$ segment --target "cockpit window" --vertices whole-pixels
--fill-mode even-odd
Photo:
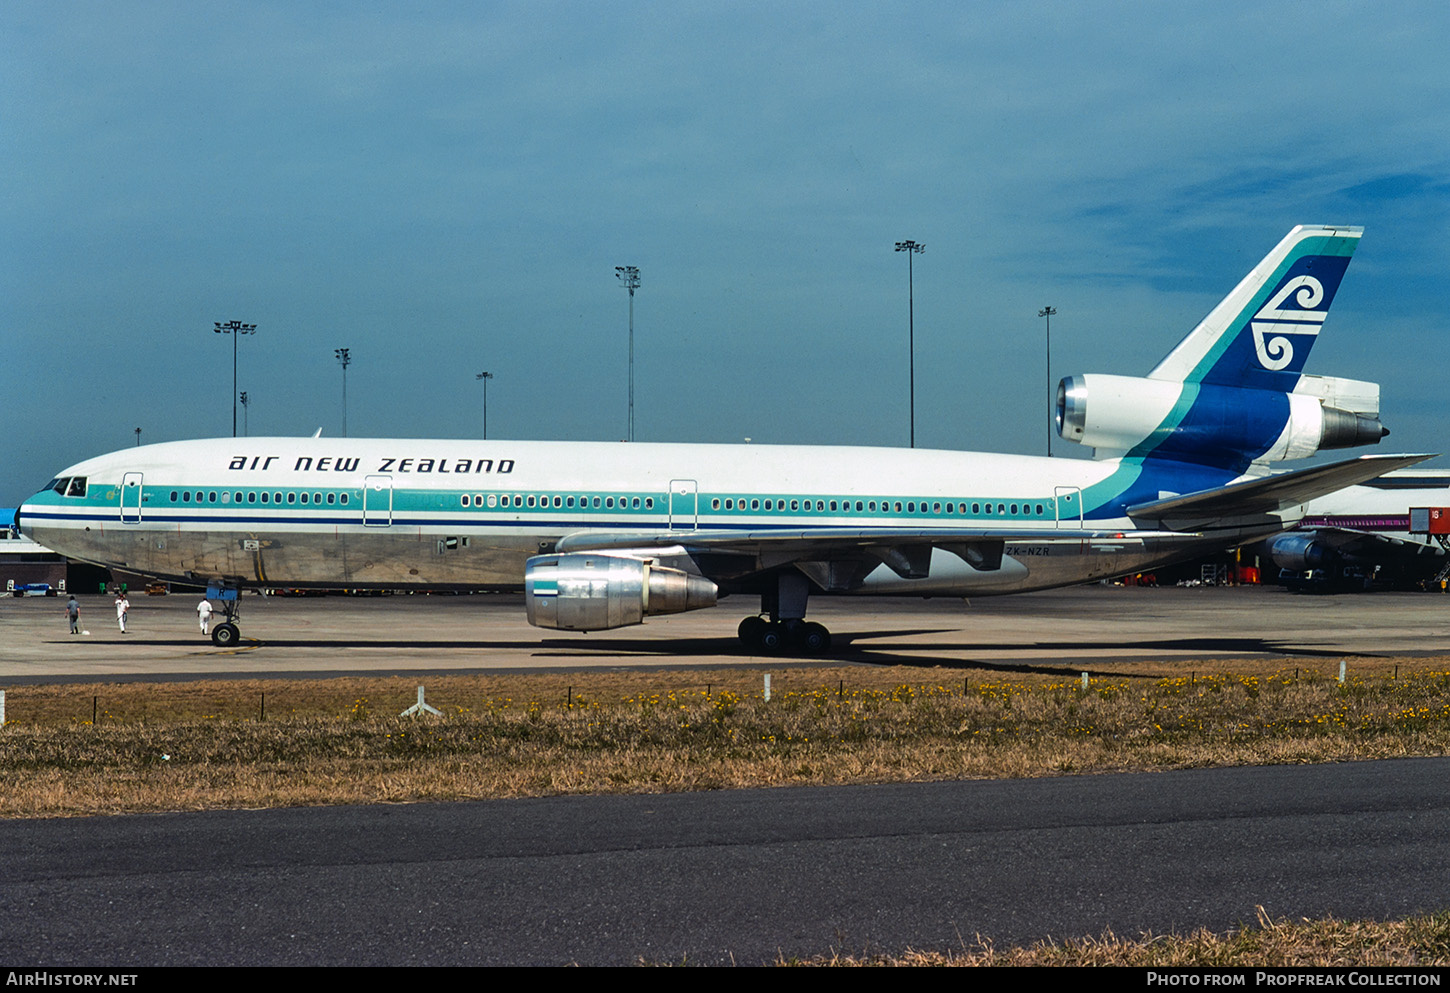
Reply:
[[[46,488],[63,496],[76,497],[85,497],[87,487],[87,477],[59,477],[51,481]]]

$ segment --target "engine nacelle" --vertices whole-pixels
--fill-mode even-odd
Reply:
[[[533,556],[525,564],[525,600],[528,623],[543,628],[584,631],[604,630],[642,623],[644,616],[683,612],[716,605],[718,587],[711,581],[682,571],[659,566],[643,559],[587,553]]]
[[[1304,458],[1319,451],[1377,443],[1388,432],[1378,420],[1378,388],[1375,384],[1306,376],[1294,393],[1142,378],[1093,374],[1068,377],[1060,382],[1057,397],[1057,427],[1063,438],[1109,452],[1127,452],[1145,443],[1156,455],[1192,461],[1203,458],[1277,461]],[[1331,400],[1352,394],[1351,387],[1361,388],[1354,401],[1362,409],[1346,410],[1330,405]]]
[[[1271,559],[1280,569],[1296,572],[1303,572],[1326,568],[1338,561],[1339,557],[1333,550],[1320,543],[1313,532],[1292,532],[1278,536],[1269,542],[1268,549]]]

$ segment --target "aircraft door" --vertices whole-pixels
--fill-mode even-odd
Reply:
[[[120,519],[122,524],[135,524],[141,522],[141,506],[143,494],[143,472],[126,472],[123,477],[120,498]]]
[[[670,483],[669,506],[669,530],[695,530],[698,526],[698,486],[695,480],[674,479]]]
[[[366,527],[388,527],[391,523],[393,491],[391,475],[370,475],[366,477],[363,495],[363,522]]]
[[[1055,488],[1056,527],[1061,528],[1081,529],[1083,525],[1083,511],[1081,490],[1076,487],[1066,487],[1060,486]]]

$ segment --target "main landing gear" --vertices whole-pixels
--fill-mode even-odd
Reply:
[[[217,647],[226,648],[235,646],[241,637],[237,622],[240,612],[239,590],[233,589],[209,587],[207,591],[207,599],[220,600],[225,620],[213,628],[211,634],[212,643]]]
[[[738,629],[739,638],[747,648],[769,654],[774,654],[793,647],[802,649],[812,654],[826,651],[831,646],[831,636],[829,630],[819,623],[796,619],[781,621],[758,616],[751,616],[743,619]]]
[[[744,648],[766,654],[775,654],[794,649],[813,654],[827,651],[831,646],[831,633],[821,624],[804,620],[809,583],[800,573],[783,573],[777,577],[775,586],[762,592],[762,614],[745,618],[739,625],[738,634]]]

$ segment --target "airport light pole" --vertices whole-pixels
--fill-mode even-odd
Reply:
[[[1055,405],[1055,396],[1053,388],[1050,366],[1050,317],[1058,313],[1056,309],[1050,306],[1046,306],[1039,311],[1038,316],[1046,319],[1046,373],[1049,401],[1049,417],[1047,427],[1047,457],[1051,457],[1051,442],[1053,426],[1053,409]]]
[[[142,429],[139,427],[135,428],[136,441],[137,447],[141,447],[141,437]]]
[[[640,285],[639,267],[633,266],[617,266],[615,269],[617,277],[628,291],[629,297],[628,377],[628,412],[627,439],[632,442],[634,438],[634,363],[633,302],[635,291]]]
[[[231,335],[234,344],[233,409],[233,437],[237,437],[237,404],[235,398],[237,394],[237,339],[242,335],[256,334],[257,324],[247,324],[234,320],[227,322],[214,322],[214,333]]]
[[[476,375],[476,380],[481,381],[483,385],[483,439],[487,440],[487,395],[488,381],[494,377],[491,372],[485,371]]]
[[[244,436],[249,436],[249,395],[247,391],[242,391],[239,396],[240,402],[243,409],[243,426]]]
[[[914,448],[914,286],[913,255],[924,252],[924,245],[911,240],[895,242],[895,251],[908,253],[909,293],[909,371],[910,447]]]
[[[351,362],[350,348],[336,348],[335,355],[342,367],[343,373],[343,437],[347,438],[347,406],[346,373],[347,369]]]

